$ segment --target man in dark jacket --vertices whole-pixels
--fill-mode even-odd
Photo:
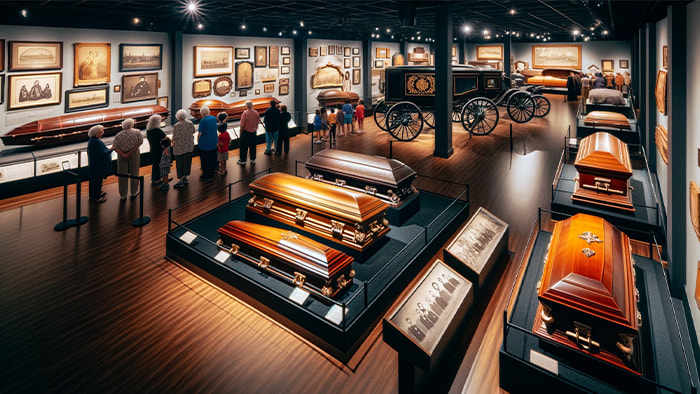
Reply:
[[[270,106],[265,113],[263,122],[265,127],[266,145],[265,155],[272,155],[271,147],[274,141],[276,150],[279,150],[277,143],[278,134],[280,126],[280,122],[281,114],[278,108],[278,103],[276,99],[272,99],[270,102]]]

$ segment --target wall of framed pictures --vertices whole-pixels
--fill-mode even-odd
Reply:
[[[308,111],[312,113],[319,105],[317,98],[320,93],[331,89],[335,89],[349,91],[356,93],[361,97],[363,96],[362,73],[360,70],[360,79],[353,82],[353,70],[356,69],[362,70],[362,41],[329,40],[309,39],[307,43],[310,51],[306,54],[307,66],[307,76],[308,90],[307,101]],[[341,71],[342,80],[334,81],[338,83],[322,83],[323,88],[313,88],[313,83],[312,78],[319,70],[337,68]],[[357,71],[355,75],[357,78]]]
[[[2,85],[3,101],[0,107],[0,135],[5,134],[18,126],[35,120],[96,109],[155,104],[157,97],[171,97],[169,60],[171,52],[167,34],[152,32],[78,29],[23,26],[0,26],[4,57],[0,81]],[[147,88],[141,83],[139,92],[122,88],[124,78],[133,88],[139,84],[141,75],[149,75]],[[120,92],[114,92],[118,85]]]
[[[400,44],[397,42],[384,42],[372,41],[371,55],[372,59],[371,63],[374,67],[377,60],[381,61],[381,68],[372,67],[371,75],[372,81],[372,96],[373,100],[383,99],[384,95],[384,69],[393,65],[392,61],[397,58],[394,56],[400,52]]]
[[[195,101],[202,99],[212,99],[230,103],[254,98],[274,96],[287,106],[289,112],[294,112],[293,95],[294,78],[293,71],[293,40],[283,38],[200,35],[187,35],[183,35],[183,76],[182,107],[187,108]],[[211,89],[206,89],[206,85],[211,85]]]

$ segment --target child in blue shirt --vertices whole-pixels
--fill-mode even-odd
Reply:
[[[321,144],[320,136],[322,128],[321,119],[321,114],[319,109],[318,108],[315,112],[314,122],[313,125],[314,129],[313,129],[316,134],[316,140],[313,142],[316,144]]]

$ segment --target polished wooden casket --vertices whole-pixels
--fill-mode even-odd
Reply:
[[[84,141],[89,139],[87,132],[92,126],[100,124],[104,126],[104,136],[109,136],[121,131],[121,122],[129,117],[135,120],[134,128],[140,129],[145,128],[149,118],[155,114],[161,115],[164,120],[168,117],[169,113],[167,108],[157,105],[143,106],[128,107],[97,110],[70,114],[37,120],[18,127],[7,134],[0,137],[5,145],[38,145],[45,146]]]
[[[208,107],[212,116],[216,117],[221,112],[226,112],[228,116],[227,121],[231,121],[240,120],[241,117],[246,108],[244,103],[248,100],[243,100],[228,104],[220,100],[210,99],[194,101],[189,108],[191,116],[198,119],[201,119],[200,109],[204,106]],[[253,109],[261,115],[263,115],[270,106],[270,100],[278,100],[274,97],[265,97],[263,98],[256,98],[251,100],[253,103]]]
[[[311,180],[283,173],[273,173],[263,176],[249,184],[253,197],[248,202],[247,210],[286,224],[299,228],[360,252],[365,251],[390,230],[385,215],[388,205],[376,197]]]
[[[326,90],[320,93],[317,97],[318,102],[321,107],[328,107],[347,104],[346,103],[348,100],[353,106],[358,104],[360,99],[358,94],[354,92],[344,91],[333,89],[331,90]]]
[[[624,115],[620,113],[605,111],[590,111],[584,119],[584,125],[596,127],[610,127],[630,130],[631,128],[628,118]]]
[[[317,153],[306,162],[306,167],[310,174],[309,177],[314,180],[354,190],[375,196],[385,201],[395,208],[418,191],[411,184],[417,176],[416,172],[402,162],[387,158],[333,149],[326,149]]]
[[[634,263],[628,236],[600,217],[583,214],[579,214],[556,223],[552,235],[541,280],[538,284],[538,298],[540,303],[533,331],[537,334],[569,347],[579,349],[608,362],[639,373],[641,366],[639,331],[642,324],[642,318],[637,306],[639,296],[635,283]]]
[[[632,175],[632,169],[629,152],[626,144],[611,134],[604,132],[597,132],[581,140],[579,149],[574,165],[578,172],[575,189],[571,199],[614,208],[627,211],[634,211],[629,180]]]
[[[353,258],[339,251],[291,231],[243,221],[234,220],[226,224],[218,230],[220,237],[217,243],[220,247],[246,262],[297,286],[328,297],[335,298],[344,290],[351,286],[356,272],[352,269]]]

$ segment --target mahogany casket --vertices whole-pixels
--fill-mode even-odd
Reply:
[[[333,106],[342,105],[349,101],[353,106],[358,104],[360,98],[358,94],[354,92],[337,90],[336,88],[331,90],[326,90],[320,93],[317,97],[318,102],[321,107],[329,107]]]
[[[228,116],[227,121],[231,121],[240,120],[241,117],[246,108],[245,105],[246,100],[243,100],[228,104],[220,100],[210,99],[194,101],[189,108],[190,112],[190,115],[198,119],[202,118],[200,110],[203,106],[208,106],[211,115],[215,117],[221,112],[226,112]],[[251,100],[253,103],[253,109],[258,112],[259,115],[263,115],[270,106],[270,100],[278,100],[274,97],[265,97],[263,98],[256,98]]]
[[[273,173],[264,176],[250,183],[252,197],[248,203],[247,210],[309,232],[360,252],[365,251],[390,230],[385,216],[388,204],[372,196],[319,182],[283,173]]]
[[[411,168],[399,161],[382,157],[332,149],[326,149],[317,153],[306,162],[306,168],[310,173],[309,177],[314,180],[350,189],[375,196],[395,207],[399,206],[408,198],[418,192],[411,184],[417,175]]]
[[[583,214],[578,214],[570,218],[557,222],[554,228],[541,280],[538,284],[538,298],[540,303],[533,330],[537,334],[569,347],[584,351],[600,359],[638,373],[641,368],[640,342],[639,335],[642,319],[637,307],[639,295],[635,285],[634,265],[628,236],[600,217]]]
[[[581,140],[579,150],[576,157],[574,165],[578,172],[575,189],[571,199],[614,208],[627,211],[634,211],[629,180],[632,175],[632,169],[629,152],[626,144],[611,134],[604,132],[597,132]]]
[[[325,296],[333,298],[352,285],[355,272],[352,268],[353,258],[339,251],[291,231],[243,221],[234,220],[226,224],[218,230],[220,237],[217,244],[242,260],[295,285]]]
[[[605,111],[590,111],[584,119],[584,125],[598,127],[610,127],[630,130],[631,128],[628,118],[624,115],[620,113]]]

